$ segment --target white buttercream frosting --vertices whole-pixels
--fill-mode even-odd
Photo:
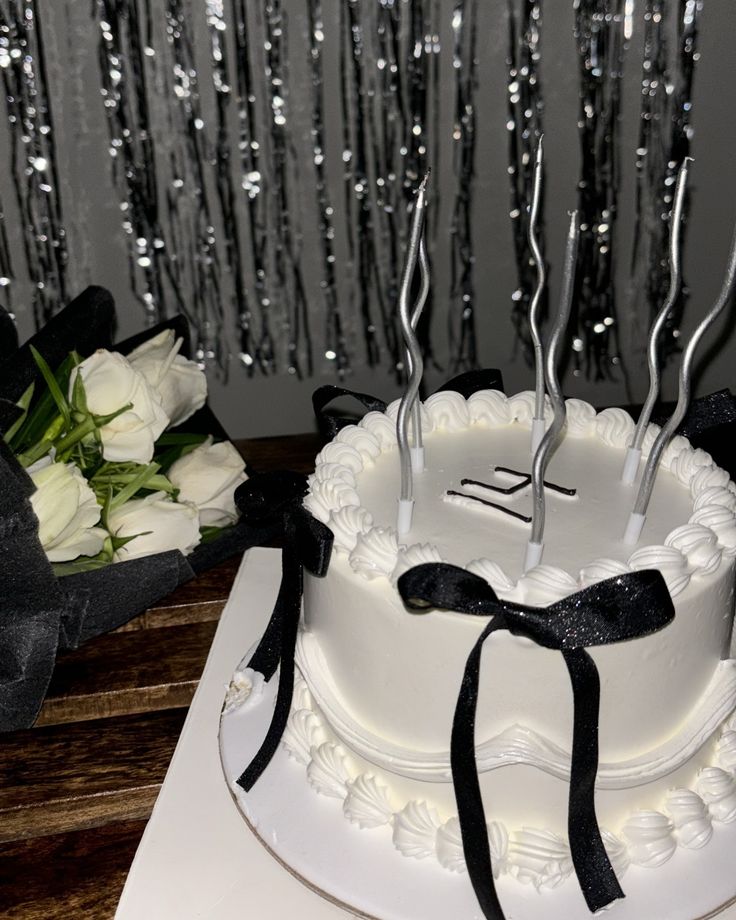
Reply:
[[[733,774],[736,770],[736,732],[731,729],[726,729],[719,740],[717,746],[717,755],[718,765],[727,771]]]
[[[333,440],[324,446],[315,459],[315,466],[317,467],[323,463],[334,463],[348,467],[354,473],[358,473],[362,471],[364,465],[360,453],[353,447],[345,443]]]
[[[344,799],[347,793],[347,784],[350,774],[346,752],[340,745],[329,742],[325,742],[311,749],[311,759],[307,769],[307,779],[311,786],[320,793],[326,796]]]
[[[349,553],[355,548],[358,536],[367,533],[373,526],[373,517],[365,508],[358,506],[345,506],[331,512],[328,523],[334,537],[334,548]]]
[[[565,401],[566,413],[567,434],[572,437],[583,437],[590,436],[595,426],[596,412],[594,408],[588,403],[582,400],[576,399],[569,399]]]
[[[510,834],[508,849],[508,859],[511,874],[520,882],[533,884],[537,889],[556,888],[572,873],[573,866],[569,848],[566,841],[551,831],[524,828]]]
[[[375,411],[371,411],[364,416],[358,426],[370,432],[377,441],[383,450],[389,450],[397,446],[396,423],[384,413]]]
[[[524,602],[538,606],[546,606],[578,590],[579,586],[576,579],[560,568],[553,566],[542,564],[532,569],[523,576],[518,583],[523,592]]]
[[[633,437],[635,426],[631,416],[624,410],[615,407],[606,409],[599,413],[595,419],[594,426],[597,437],[608,446],[619,447],[628,445]]]
[[[468,563],[466,567],[468,571],[479,576],[488,582],[495,591],[503,595],[510,593],[515,588],[516,583],[506,575],[500,565],[487,559],[477,559]]]
[[[304,501],[304,505],[314,517],[324,523],[329,521],[331,512],[345,506],[360,506],[360,500],[356,490],[343,480],[333,478],[322,480],[316,480],[312,482],[310,490]]]
[[[696,789],[707,805],[713,819],[725,823],[729,823],[736,820],[736,783],[732,775],[718,767],[713,766],[704,768],[698,775],[696,782]]]
[[[674,548],[682,553],[686,557],[688,565],[702,575],[710,574],[716,571],[721,562],[722,552],[715,534],[708,528],[698,523],[689,523],[677,528],[669,534],[666,540],[666,545]]]
[[[660,812],[651,810],[640,810],[633,813],[622,828],[622,834],[628,844],[629,857],[632,864],[648,868],[655,868],[665,863],[673,854],[677,845],[674,835],[674,825],[668,817]]]
[[[356,771],[341,745],[324,740],[328,733],[320,711],[292,709],[283,743],[291,755],[307,766],[308,781],[319,793],[342,800],[343,813],[350,822],[364,829],[391,825],[393,845],[404,856],[417,859],[432,858],[450,872],[466,872],[458,816],[452,815],[443,821],[431,801],[413,799],[401,804],[390,788],[390,776]],[[677,788],[668,790],[658,808],[634,810],[616,833],[604,827],[600,832],[608,855],[618,879],[622,877],[631,863],[644,868],[657,868],[671,857],[678,845],[690,849],[702,848],[712,839],[712,821],[736,821],[736,783],[730,771],[711,765],[698,772],[695,789]],[[494,877],[509,873],[519,881],[541,890],[559,885],[573,871],[568,844],[562,836],[548,829],[528,827],[510,829],[503,823],[492,819],[487,825]],[[731,763],[736,731],[725,726],[716,748],[715,758],[720,764]],[[297,679],[295,693],[301,702],[303,680]]]
[[[497,427],[509,424],[513,421],[511,411],[506,396],[499,390],[483,390],[472,394],[468,400],[468,406],[471,422],[482,426]]]
[[[685,530],[683,524],[660,535],[661,545],[640,543],[628,559],[601,558],[570,572],[558,566],[541,567],[541,571],[527,573],[520,581],[517,592],[512,578],[502,570],[481,574],[482,556],[473,561],[476,571],[507,596],[539,604],[550,603],[586,585],[624,571],[654,566],[662,570],[673,597],[684,590],[692,574],[707,575],[717,570],[719,554],[736,555],[736,495],[728,484],[728,475],[714,465],[709,453],[691,448],[685,438],[677,437],[671,443],[661,464],[692,492],[692,509],[688,523],[705,528]],[[364,515],[339,514],[342,507],[362,507],[360,475],[368,463],[371,469],[383,451],[393,451],[396,444],[395,422],[399,403],[397,399],[383,413],[369,412],[359,424],[345,427],[319,454],[304,505],[319,519],[334,529],[336,548],[350,553],[355,570],[367,578],[386,577],[395,580],[400,547],[390,534],[395,519],[376,519],[378,537],[369,536]],[[421,407],[424,432],[454,433],[484,429],[508,430],[508,426],[530,426],[536,398],[531,390],[508,398],[498,390],[478,391],[467,400],[451,390],[433,394]],[[567,434],[574,440],[589,440],[622,450],[632,441],[634,423],[624,410],[613,408],[597,412],[583,400],[567,400]],[[463,496],[443,494],[444,504],[466,509],[522,535],[529,525]],[[477,491],[473,493],[525,514],[531,514],[530,489],[512,498]],[[644,454],[648,452],[658,429],[650,425],[644,443]],[[421,537],[410,542],[426,546],[422,553],[429,560],[431,542]],[[569,513],[571,522],[586,510],[575,503]],[[492,468],[495,441],[489,440],[489,464]],[[427,445],[427,464],[432,467],[432,445]],[[418,497],[415,518],[421,518],[421,501]],[[548,498],[548,504],[566,500],[558,496]],[[463,454],[462,442],[458,442],[460,460]],[[446,558],[438,547],[437,558]],[[709,539],[704,531],[710,531],[715,540]],[[451,481],[456,492],[460,483]],[[548,400],[546,416],[551,418]],[[421,483],[423,473],[414,479]],[[488,565],[499,566],[498,559]]]
[[[679,788],[670,790],[667,794],[663,808],[672,820],[675,829],[674,834],[679,845],[689,849],[697,849],[707,844],[712,836],[712,823],[707,806],[698,794],[690,789]]]
[[[247,666],[236,670],[226,692],[223,712],[228,713],[238,709],[244,710],[256,705],[263,693],[264,675]]]
[[[581,569],[579,578],[581,586],[585,587],[603,580],[625,574],[631,571],[631,567],[626,563],[617,560],[604,558],[595,560]]]
[[[459,819],[454,815],[438,828],[436,839],[436,857],[442,867],[456,873],[462,873],[467,871],[463,850]]]
[[[310,709],[300,709],[293,712],[283,736],[282,741],[288,753],[296,760],[304,765],[308,765],[311,760],[311,752],[313,748],[317,747],[327,739],[321,721]]]
[[[381,454],[381,446],[379,441],[370,430],[356,425],[348,425],[341,429],[336,436],[335,442],[347,444],[355,449],[360,455],[364,463],[374,459]]]
[[[673,546],[666,546],[647,546],[635,551],[628,559],[628,564],[633,571],[637,571],[655,568],[659,569],[664,577],[671,596],[675,597],[686,588],[690,580],[687,561],[683,553]]]
[[[446,431],[461,431],[469,426],[471,418],[466,399],[461,394],[451,391],[441,391],[430,396],[426,401],[425,406],[432,420],[435,430]]]
[[[393,813],[387,786],[379,782],[374,774],[363,773],[347,783],[347,791],[343,804],[343,811],[348,820],[362,828],[375,828],[390,823]]]
[[[395,583],[402,574],[415,566],[428,563],[434,563],[443,561],[436,547],[427,543],[422,544],[413,544],[407,547],[403,547],[399,550],[395,567],[391,576],[391,580]]]
[[[393,839],[394,845],[404,856],[419,859],[435,855],[437,832],[441,823],[436,811],[424,801],[411,801],[400,811],[394,815]]]
[[[395,568],[398,552],[398,541],[396,532],[392,529],[376,527],[358,535],[355,546],[349,557],[350,564],[354,571],[366,578],[370,579],[382,576],[389,577]]]

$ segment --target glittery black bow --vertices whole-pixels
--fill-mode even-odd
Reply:
[[[312,397],[313,406],[320,431],[325,438],[333,438],[341,428],[353,423],[353,419],[336,413],[334,410],[327,408],[331,402],[342,397],[349,397],[355,399],[369,411],[385,411],[386,407],[385,401],[368,394],[333,385],[324,385],[315,390]],[[488,389],[503,390],[502,371],[495,369],[480,369],[463,373],[452,378],[438,388],[435,392],[452,391],[458,392],[466,398],[478,391]]]
[[[598,764],[598,725],[600,685],[596,664],[584,648],[642,637],[662,628],[674,619],[674,610],[664,579],[657,570],[639,571],[601,581],[547,607],[537,608],[498,599],[490,585],[483,579],[460,568],[440,562],[417,566],[398,578],[398,589],[408,609],[422,613],[433,607],[492,618],[480,634],[467,660],[453,722],[451,741],[451,765],[466,866],[478,900],[487,920],[503,920],[504,916],[493,881],[489,840],[475,760],[475,721],[482,647],[486,639],[499,629],[532,639],[538,645],[560,651],[568,668],[573,693],[574,719],[568,814],[568,830],[572,860],[588,909],[596,911],[623,895],[603,845],[595,812],[594,787]]]
[[[305,567],[314,575],[323,576],[327,573],[333,539],[332,532],[302,507],[302,500],[307,490],[306,477],[296,473],[276,472],[253,476],[237,490],[237,503],[243,518],[253,527],[262,527],[261,546],[270,541],[282,547],[282,577],[278,595],[270,620],[262,637],[247,666],[263,674],[268,681],[280,666],[279,682],[275,708],[267,734],[259,750],[237,781],[244,790],[249,791],[266,768],[277,748],[286,726],[293,694],[294,676],[294,659],[303,588],[303,571]]]

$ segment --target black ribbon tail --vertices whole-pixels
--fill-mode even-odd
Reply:
[[[625,897],[612,867],[601,837],[595,810],[595,785],[598,763],[598,731],[600,692],[600,680],[594,660],[584,648],[561,650],[570,675],[574,705],[574,715],[568,814],[568,834],[572,860],[581,889],[590,911],[594,912],[606,906],[616,899]]]
[[[275,607],[264,635],[252,657],[248,666],[265,674],[267,681],[275,673],[276,667],[280,665],[279,682],[274,713],[265,738],[256,754],[236,782],[247,792],[252,788],[267,767],[276,751],[286,726],[293,696],[294,678],[294,659],[300,614],[303,583],[303,568],[297,549],[292,542],[282,550],[282,579]]]
[[[500,617],[494,617],[477,640],[467,660],[453,721],[451,740],[451,767],[464,855],[469,877],[483,913],[487,920],[504,920],[505,916],[496,891],[493,874],[489,838],[475,757],[475,723],[478,695],[481,655],[484,642],[492,632],[505,626]]]

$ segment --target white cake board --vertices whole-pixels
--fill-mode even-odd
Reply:
[[[305,767],[290,757],[282,745],[253,789],[246,794],[235,782],[257,751],[269,725],[275,702],[278,671],[257,702],[222,716],[220,734],[222,764],[231,793],[249,828],[282,866],[316,892],[357,916],[378,920],[484,920],[467,875],[443,870],[433,859],[420,860],[404,857],[393,847],[390,826],[361,830],[344,819],[341,800],[319,794],[307,783]],[[655,870],[630,866],[621,882],[626,896],[600,915],[609,920],[699,920],[717,916],[735,900],[736,882],[733,871],[736,848],[736,825],[715,825],[713,838],[705,848],[693,852],[679,847],[668,863]],[[573,875],[556,889],[542,893],[509,877],[501,877],[496,884],[507,920],[590,920],[591,916]]]

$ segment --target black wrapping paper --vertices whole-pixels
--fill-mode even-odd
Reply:
[[[237,553],[263,541],[263,531],[242,519],[215,540],[201,545],[186,558],[180,551],[165,552],[57,579],[38,538],[38,523],[30,502],[34,484],[0,436],[0,595],[4,599],[0,609],[0,732],[32,726],[46,694],[58,650],[75,648],[93,637],[117,628],[189,579]],[[183,354],[188,352],[189,336],[185,319],[177,317],[113,346],[114,300],[107,290],[91,286],[59,313],[28,342],[19,348],[13,324],[0,323],[0,355],[5,355],[0,372],[0,433],[18,417],[15,403],[38,374],[30,349],[32,343],[52,367],[57,365],[74,349],[84,356],[103,346],[126,353],[164,328],[173,328],[184,340]],[[188,431],[228,437],[213,414],[206,405],[181,426]]]

